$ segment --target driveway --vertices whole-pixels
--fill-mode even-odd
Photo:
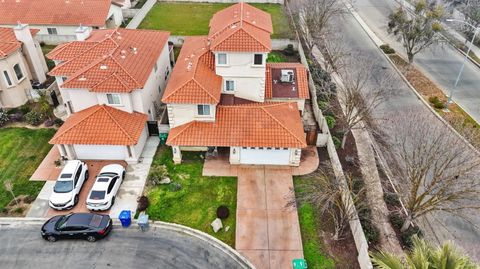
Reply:
[[[145,234],[134,228],[125,229],[117,226],[107,238],[94,243],[83,241],[64,240],[53,243],[48,242],[42,239],[39,232],[41,226],[37,224],[24,224],[19,226],[1,228],[0,239],[0,263],[2,269],[33,268],[39,269],[62,268],[82,269],[87,268],[180,268],[184,269],[193,268],[247,268],[236,255],[234,250],[228,248],[226,252],[224,246],[213,241],[208,237],[199,237],[164,227],[151,227]]]
[[[247,167],[238,167],[237,212],[236,237],[236,249],[245,256],[259,269],[291,268],[291,263],[294,258],[303,258],[303,251],[297,211],[293,208],[286,208],[286,204],[292,195],[293,183],[291,168],[255,166]]]

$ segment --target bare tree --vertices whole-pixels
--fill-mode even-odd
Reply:
[[[13,182],[12,184],[11,180],[8,180],[4,182],[4,186],[6,191],[10,192],[13,198],[16,203],[17,206],[19,206],[18,200],[17,199],[15,195],[14,196],[13,187]]]
[[[323,38],[328,25],[334,17],[343,15],[345,12],[345,7],[341,1],[335,0],[297,0],[291,3],[292,7],[292,11],[299,22],[302,33],[309,50],[311,52],[317,41]]]
[[[364,198],[364,191],[363,186],[361,189],[353,191],[354,186],[354,182],[351,177],[347,177],[347,187],[337,181],[331,171],[325,168],[320,168],[310,175],[307,181],[302,183],[297,187],[301,190],[296,198],[292,189],[292,196],[286,207],[295,207],[299,204],[307,203],[312,205],[320,214],[319,217],[331,217],[334,227],[333,240],[339,240],[344,239],[346,230],[350,221],[358,219],[357,211],[367,208]]]
[[[328,26],[328,38],[323,39],[319,41],[320,48],[325,56],[325,69],[328,73],[337,72],[345,67],[345,63],[344,59],[348,57],[351,53],[348,45],[345,41],[341,30],[336,26]]]
[[[466,21],[475,27],[480,27],[480,0],[468,0],[463,6],[459,8],[459,9],[464,16]],[[467,34],[466,42],[470,41],[470,38],[473,37],[473,36],[475,29],[471,27],[467,27],[464,29]]]
[[[442,5],[437,5],[434,1],[427,3],[427,0],[420,0],[415,3],[414,14],[410,15],[407,10],[401,7],[399,8],[389,16],[388,29],[389,33],[393,33],[402,42],[407,54],[409,64],[413,63],[414,56],[420,52],[434,44],[438,43],[441,39],[440,33],[442,29],[440,21],[445,13]]]
[[[389,127],[391,129],[393,145],[391,149],[397,165],[391,167],[398,186],[399,191],[403,196],[404,202],[408,215],[402,230],[407,230],[413,221],[419,217],[438,211],[444,211],[461,217],[468,220],[467,216],[463,213],[469,210],[480,210],[480,182],[478,174],[480,167],[480,157],[466,143],[438,121],[431,115],[426,116],[415,113],[407,113],[400,116],[393,116]]]
[[[373,122],[373,110],[383,102],[393,93],[392,89],[393,87],[391,73],[381,67],[381,63],[373,62],[369,59],[362,56],[351,57],[346,65],[354,68],[342,70],[339,74],[342,82],[338,84],[337,96],[339,101],[343,108],[343,112],[336,113],[338,118],[342,119],[345,124],[343,131],[344,134],[341,147],[344,148],[347,136],[353,128],[361,127],[358,123],[362,122],[366,124]],[[363,127],[369,127],[368,125],[364,125]]]

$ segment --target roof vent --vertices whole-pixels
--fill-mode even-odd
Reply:
[[[82,75],[78,80],[81,81],[86,81],[87,79],[83,74]]]
[[[126,57],[126,51],[125,50],[121,50],[120,53],[120,57],[123,59],[127,58]]]
[[[108,66],[105,64],[101,64],[100,67],[101,70],[104,70],[108,69]]]
[[[295,92],[296,90],[295,86],[292,87],[292,92]]]
[[[138,51],[136,47],[131,47],[131,50],[133,54],[137,54],[137,50]]]
[[[192,62],[189,62],[187,66],[187,71],[191,71],[193,65]]]

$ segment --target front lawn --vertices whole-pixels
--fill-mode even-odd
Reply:
[[[209,22],[214,13],[231,5],[232,4],[218,3],[171,3],[161,2],[155,4],[138,28],[143,29],[153,29],[170,31],[172,35],[188,36],[197,35],[207,35],[209,30]],[[290,28],[288,18],[283,9],[283,6],[278,4],[251,4],[254,6],[271,14],[274,32],[271,38],[292,38],[293,34]]]
[[[148,187],[147,193],[150,203],[147,212],[151,219],[181,224],[210,234],[231,246],[234,247],[235,243],[235,239],[237,180],[233,177],[206,177],[202,176],[203,163],[203,153],[197,152],[182,152],[183,156],[183,164],[175,165],[172,160],[171,147],[159,147],[152,164],[152,168],[161,165],[165,165],[169,176],[173,183],[166,185],[161,185]],[[227,219],[222,221],[224,226],[231,226],[227,232],[223,229],[215,234],[210,224],[216,217],[216,208],[221,205],[226,205],[230,211],[230,215]],[[181,186],[180,190],[176,190],[177,186]]]
[[[3,211],[5,207],[12,199],[11,194],[5,190],[4,181],[11,180],[13,184],[13,191],[16,196],[23,195],[27,195],[33,198],[37,196],[43,185],[43,182],[37,182],[29,181],[29,179],[40,163],[52,147],[48,142],[55,133],[55,129],[38,129],[34,130],[25,128],[2,128],[0,131],[0,211]]]

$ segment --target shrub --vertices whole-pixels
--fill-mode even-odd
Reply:
[[[156,186],[160,184],[160,183],[167,175],[168,174],[167,169],[165,165],[156,165],[151,168],[148,178],[148,181],[149,185],[154,186]]]
[[[332,136],[332,139],[336,149],[339,149],[340,148],[342,143],[340,139],[338,137],[334,136]]]
[[[320,101],[316,102],[318,103],[319,109],[323,111],[327,109],[325,108],[328,108],[329,105],[328,102],[318,100]]]
[[[4,110],[0,109],[0,126],[2,126],[6,124],[10,119],[8,114]]]
[[[18,108],[18,110],[24,114],[24,115],[31,111],[31,107],[27,104],[25,104]]]
[[[283,55],[276,53],[271,53],[268,55],[267,62],[267,63],[284,62],[285,62],[285,60],[283,56]]]
[[[285,48],[283,52],[284,52],[285,55],[289,56],[293,56],[295,54],[295,50],[294,49],[293,44],[288,44],[286,48]]]
[[[412,243],[412,238],[415,234],[416,235],[420,238],[423,237],[423,233],[418,226],[412,227],[412,226],[406,231],[402,233],[401,234],[401,241],[404,246],[408,248],[411,248],[413,244]]]
[[[387,205],[389,205],[395,207],[401,207],[401,204],[398,195],[396,193],[392,193],[386,192],[384,194],[384,199]]]
[[[396,53],[394,52],[396,51],[387,44],[383,44],[385,45],[381,45],[380,48],[385,54],[391,54]]]
[[[32,125],[36,126],[40,124],[42,120],[42,115],[39,113],[33,110],[24,115],[27,122],[28,123]]]
[[[53,122],[54,122],[55,126],[59,127],[63,125],[64,121],[62,119],[56,118],[55,118]]]
[[[10,114],[9,117],[12,122],[19,122],[24,120],[24,116],[22,112],[20,111],[17,112],[13,114]]]
[[[443,109],[445,108],[445,104],[440,100],[439,99],[437,96],[433,96],[429,97],[429,102],[434,105],[432,106],[437,109]]]
[[[47,119],[44,123],[45,127],[50,127],[54,125],[54,121],[50,119]]]
[[[404,221],[404,219],[400,214],[396,213],[391,213],[389,216],[390,223],[391,223],[393,227],[399,230],[400,230],[403,225]]]
[[[223,219],[224,219],[228,218],[229,214],[229,210],[227,206],[222,205],[218,207],[216,213],[218,218]]]
[[[148,208],[149,204],[149,202],[148,197],[144,196],[140,196],[142,197],[137,198],[137,209],[139,212],[144,211]]]
[[[325,119],[327,123],[327,125],[329,129],[333,129],[335,127],[336,121],[334,117],[332,116],[327,116],[329,115],[325,116]]]
[[[368,219],[364,219],[360,221],[366,238],[369,243],[373,245],[377,245],[379,243],[380,235],[379,229],[373,225],[373,223]]]

